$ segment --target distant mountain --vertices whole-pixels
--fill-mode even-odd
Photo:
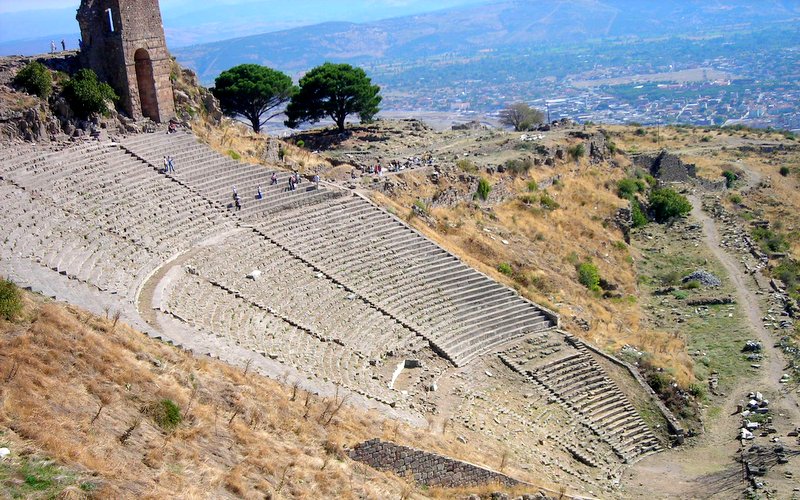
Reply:
[[[444,54],[472,54],[495,49],[573,43],[612,38],[648,38],[672,35],[701,35],[734,28],[760,27],[766,24],[796,22],[800,16],[800,5],[797,1],[779,0],[746,1],[742,0],[666,0],[645,2],[638,0],[538,0],[514,0],[453,9],[368,23],[330,23],[182,48],[172,51],[182,63],[196,69],[204,82],[210,82],[222,71],[237,64],[249,62],[263,64],[296,74],[327,60],[363,64],[379,61],[404,61]]]
[[[162,12],[168,44],[172,48],[288,29],[344,18],[351,22],[364,22],[457,6],[484,3],[491,0],[405,0],[392,2],[368,0],[348,0],[345,7],[341,3],[328,0],[303,0],[300,5],[279,0],[222,0],[215,2],[197,2],[193,0],[161,1]],[[74,0],[75,7],[62,9],[36,9],[36,1],[28,2],[34,9],[0,14],[0,54],[19,54],[36,55],[44,50],[29,42],[31,38],[52,39],[59,33],[78,33],[78,25],[75,19],[78,0]]]

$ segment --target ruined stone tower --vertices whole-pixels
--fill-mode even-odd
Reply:
[[[82,63],[95,71],[102,80],[108,81],[119,95],[122,108],[132,117],[138,119],[147,117],[157,122],[164,122],[175,116],[174,100],[170,77],[171,67],[169,54],[167,49],[158,0],[82,0],[76,16],[81,30],[83,46],[81,51]]]

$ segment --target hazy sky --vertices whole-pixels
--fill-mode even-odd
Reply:
[[[51,9],[72,8],[76,9],[80,5],[80,0],[32,0],[28,1],[14,0],[0,0],[0,13]],[[364,0],[359,3],[371,4],[376,11],[380,11],[381,7],[424,6],[424,10],[432,10],[438,7],[447,7],[461,4],[476,3],[476,0],[451,0],[422,2],[418,0]],[[162,9],[167,10],[182,6],[191,5],[198,8],[198,2],[194,0],[161,0]],[[214,0],[213,5],[249,3],[257,3],[252,0]],[[343,14],[348,10],[349,1],[343,1],[331,0],[331,4],[339,7]],[[294,0],[293,4],[302,10],[303,0]],[[272,3],[276,3],[276,0],[263,0],[259,2],[266,6]],[[201,3],[200,7],[210,6]]]

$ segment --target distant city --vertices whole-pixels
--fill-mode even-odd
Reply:
[[[472,116],[495,116],[500,109],[512,102],[525,102],[546,112],[551,120],[563,118],[611,124],[641,123],[647,125],[688,124],[702,126],[724,126],[739,125],[800,131],[800,46],[796,29],[780,32],[747,33],[732,37],[697,40],[678,39],[637,44],[630,56],[583,46],[558,50],[558,55],[521,51],[495,52],[470,59],[455,55],[411,63],[368,65],[369,71],[384,88],[384,108],[401,111],[420,110],[453,113],[467,119]],[[561,59],[561,67],[555,70],[551,59]],[[431,78],[431,66],[443,77]],[[618,46],[630,50],[630,43]],[[531,69],[536,65],[542,66],[542,70]]]

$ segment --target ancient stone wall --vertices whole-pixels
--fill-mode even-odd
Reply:
[[[100,78],[110,83],[119,94],[121,107],[133,118],[148,117],[160,123],[175,116],[173,91],[170,80],[171,66],[170,56],[166,44],[158,0],[83,0],[77,14],[82,36],[81,58],[84,65],[94,70]]]
[[[697,176],[697,172],[696,165],[684,163],[680,158],[663,150],[659,155],[655,156],[642,154],[633,157],[633,162],[636,167],[646,170],[663,184],[680,183],[694,184],[708,191],[724,191],[726,188],[726,183],[724,179],[718,180],[712,180]]]
[[[497,483],[507,486],[515,486],[523,483],[500,473],[465,462],[460,461],[435,454],[374,439],[355,446],[349,453],[351,459],[364,463],[376,469],[392,472],[402,477],[411,476],[418,484],[430,486],[456,487],[481,485],[493,483]]]

